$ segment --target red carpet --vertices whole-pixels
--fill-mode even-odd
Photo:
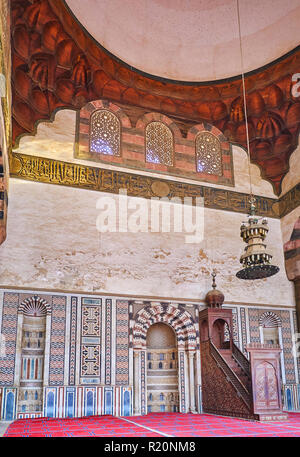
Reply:
[[[122,418],[111,416],[94,416],[70,419],[56,419],[46,418],[18,420],[10,424],[3,437],[86,437],[90,436],[97,437],[162,437],[166,436],[177,437],[275,437],[300,437],[300,413],[289,413],[289,419],[285,422],[262,423],[251,421],[201,414],[159,413],[151,413],[145,416],[135,416]]]

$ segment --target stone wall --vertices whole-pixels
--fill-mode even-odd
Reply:
[[[279,305],[294,305],[293,284],[288,281],[284,267],[280,221],[269,218],[270,232],[267,239],[268,247],[274,256],[273,260],[280,268],[280,272],[274,277],[253,282],[238,280],[235,275],[240,267],[239,259],[245,245],[240,238],[240,225],[246,215],[211,209],[202,209],[199,217],[201,221],[200,242],[187,243],[188,232],[176,233],[171,223],[170,232],[151,232],[149,221],[141,225],[142,232],[121,232],[122,224],[116,215],[116,232],[99,233],[96,226],[97,219],[102,212],[96,208],[97,203],[114,205],[117,211],[121,196],[15,179],[10,179],[10,209],[8,219],[8,234],[6,242],[0,247],[0,269],[1,285],[8,287],[25,287],[52,290],[99,292],[184,299],[203,300],[211,285],[211,270],[216,267],[218,274],[217,284],[223,291],[227,300],[242,302],[250,295],[252,303]],[[131,204],[140,204],[146,200],[136,198]],[[135,209],[128,209],[128,215],[134,219]]]

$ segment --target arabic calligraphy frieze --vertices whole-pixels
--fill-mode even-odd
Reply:
[[[152,177],[99,168],[22,154],[15,153],[11,155],[10,176],[29,180],[62,185],[111,193],[119,193],[119,189],[126,189],[128,195],[149,198],[160,195],[154,189],[162,188],[165,196],[182,198],[187,197],[204,197],[204,207],[248,214],[249,204],[249,194],[199,185],[159,179]],[[256,196],[258,213],[262,216],[280,218],[280,200],[271,198]],[[287,207],[293,204],[291,197],[284,206],[284,212],[287,213]]]

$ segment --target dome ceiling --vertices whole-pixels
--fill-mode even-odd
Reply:
[[[205,122],[218,128],[230,142],[246,147],[246,137],[241,77],[209,82],[174,82],[142,74],[110,55],[90,37],[70,12],[64,1],[50,0],[11,0],[12,16],[11,30],[12,40],[12,93],[13,97],[12,116],[12,134],[15,147],[21,135],[34,133],[39,121],[53,118],[54,114],[58,109],[71,108],[78,110],[89,101],[107,99],[127,107],[134,126],[139,114],[154,111],[171,117],[180,123],[184,134],[190,126]],[[300,97],[292,94],[292,75],[300,70],[300,46],[277,61],[246,76],[245,80],[248,100],[248,117],[251,160],[261,168],[262,176],[272,184],[276,193],[280,195],[282,179],[289,170],[289,158],[297,146],[300,127]],[[269,50],[269,43],[266,39],[261,42],[266,61]],[[179,6],[178,0],[174,0],[173,7]],[[292,1],[286,2],[289,7],[296,2]],[[98,2],[94,0],[94,14]],[[261,5],[266,5],[269,0],[264,0]],[[273,9],[277,1],[272,0]],[[87,3],[91,0],[84,1],[87,10]],[[130,6],[136,0],[130,0]],[[280,2],[277,13],[281,10]]]
[[[150,74],[170,79],[185,81],[209,81],[231,77],[241,73],[241,67],[236,0],[158,0],[91,0],[65,0],[69,7],[77,19],[97,42],[121,60],[137,69]],[[299,44],[300,0],[240,0],[240,12],[245,71],[251,71],[271,62],[293,49]]]

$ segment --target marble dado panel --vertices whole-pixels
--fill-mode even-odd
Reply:
[[[157,305],[158,301],[145,300],[121,299],[116,296],[108,297],[104,295],[90,296],[56,293],[21,292],[13,290],[0,292],[0,314],[1,334],[5,334],[5,356],[1,355],[0,364],[0,397],[2,397],[0,408],[3,419],[12,420],[16,417],[18,392],[18,387],[14,385],[15,352],[17,328],[17,309],[23,300],[34,295],[39,295],[51,305],[50,346],[49,361],[45,369],[49,374],[49,385],[44,385],[44,398],[43,415],[50,417],[72,417],[97,414],[133,415],[133,361],[131,357],[132,328],[130,323],[137,311],[146,306]],[[292,411],[299,407],[299,390],[297,382],[297,362],[292,355],[292,340],[294,316],[294,309],[243,306],[226,304],[226,308],[232,308],[234,317],[234,339],[242,351],[248,341],[258,341],[259,335],[257,330],[260,315],[268,310],[277,313],[282,322],[282,329],[284,356],[283,360],[287,383],[284,387],[285,406]],[[181,384],[181,406],[184,411],[187,392],[187,381],[181,368],[180,374]],[[185,309],[197,319],[199,303],[180,303],[180,308]],[[166,299],[159,302],[167,304]],[[146,376],[142,381],[146,383]]]

